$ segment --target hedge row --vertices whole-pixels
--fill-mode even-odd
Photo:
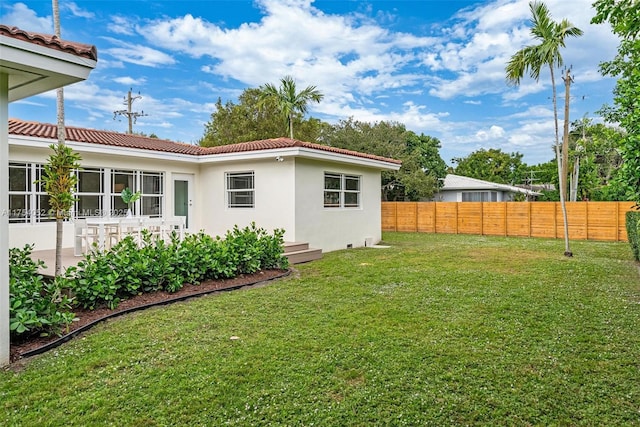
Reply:
[[[77,266],[66,269],[65,275],[50,282],[45,281],[37,272],[44,262],[31,260],[32,245],[21,249],[11,249],[10,288],[11,305],[10,310],[12,338],[25,334],[42,333],[58,333],[75,318],[72,309],[79,306],[90,310],[104,305],[114,310],[121,300],[146,292],[161,291],[176,292],[186,284],[196,285],[207,280],[232,278],[242,274],[250,274],[265,269],[288,269],[288,260],[283,253],[283,230],[276,230],[271,234],[253,224],[242,229],[236,226],[223,237],[213,237],[204,233],[188,234],[182,241],[174,234],[169,241],[155,239],[148,233],[143,233],[142,244],[137,244],[130,235],[108,251],[88,253]]]
[[[640,261],[640,211],[635,211],[630,211],[626,213],[626,226],[628,239],[631,245],[632,250],[635,261]]]

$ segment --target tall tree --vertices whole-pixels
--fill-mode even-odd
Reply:
[[[580,36],[584,32],[565,19],[559,22],[553,21],[546,5],[541,2],[534,1],[529,3],[531,14],[531,34],[538,44],[524,47],[512,56],[506,67],[506,75],[508,83],[518,85],[526,72],[538,82],[543,67],[548,66],[550,71],[552,90],[552,98],[554,114],[556,159],[558,167],[560,201],[563,214],[565,245],[565,256],[572,256],[569,242],[567,213],[566,209],[567,177],[567,165],[561,157],[559,138],[556,87],[554,69],[563,65],[563,59],[560,52],[560,48],[565,48],[565,38]],[[568,153],[568,140],[565,136],[562,142],[567,144],[563,149]]]
[[[307,111],[309,102],[319,102],[323,99],[324,95],[313,86],[309,86],[298,93],[295,81],[291,76],[285,76],[280,81],[281,85],[278,87],[268,83],[260,87],[260,105],[267,104],[275,100],[279,111],[286,120],[289,132],[289,137],[294,139],[293,128],[294,117],[297,113],[303,116]]]
[[[424,135],[417,135],[411,131],[407,131],[403,124],[391,122],[370,123],[357,121],[350,118],[341,121],[325,130],[321,139],[326,145],[402,160],[402,165],[399,171],[383,171],[382,176],[382,199],[387,201],[394,200],[413,200],[430,199],[440,186],[442,180],[446,174],[446,164],[439,155],[440,141],[436,138]]]
[[[613,32],[619,37],[620,41],[616,56],[610,61],[600,63],[600,70],[603,75],[618,77],[614,91],[614,106],[606,106],[600,112],[608,122],[619,124],[627,132],[620,147],[623,159],[622,176],[626,185],[626,196],[628,200],[634,200],[640,207],[640,109],[637,104],[640,97],[640,45],[639,41],[640,31],[640,2],[636,0],[625,1],[613,0],[597,0],[593,5],[596,10],[596,14],[591,22],[597,24],[608,22],[611,26]]]
[[[216,146],[271,138],[281,135],[282,127],[276,100],[265,100],[260,107],[260,90],[256,88],[248,88],[238,98],[238,104],[228,100],[224,105],[219,98],[216,104],[216,110],[211,115],[211,119],[205,126],[204,134],[198,143],[203,146]],[[298,115],[293,118],[298,138],[305,141],[316,142],[320,136],[322,127],[326,125],[319,120],[313,118],[305,119]]]
[[[519,153],[506,153],[499,149],[480,149],[471,153],[467,157],[461,158],[453,158],[452,162],[457,164],[454,170],[455,174],[488,181],[493,182],[512,185],[520,184],[525,181],[527,165],[522,162],[523,155]]]

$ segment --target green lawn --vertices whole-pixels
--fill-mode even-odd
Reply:
[[[628,243],[572,242],[573,259],[563,257],[563,240],[528,239],[398,233],[384,233],[384,243],[391,247],[354,249],[325,254],[322,260],[297,266],[291,277],[257,288],[228,292],[133,314],[107,322],[51,352],[27,361],[20,370],[0,371],[0,426],[64,426],[284,425],[288,426],[559,425],[611,426],[640,425],[640,277]]]

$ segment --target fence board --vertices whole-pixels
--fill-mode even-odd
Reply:
[[[524,237],[564,238],[564,224],[562,210],[559,202],[382,202],[382,231],[396,231],[490,235]],[[575,240],[627,241],[625,221],[627,212],[634,206],[634,202],[566,202],[568,222],[569,238]]]

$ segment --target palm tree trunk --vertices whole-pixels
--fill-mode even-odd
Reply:
[[[58,141],[58,145],[64,145],[66,139],[64,109],[64,96],[63,87],[57,89],[56,93],[57,97],[57,119]],[[55,276],[60,276],[62,273],[62,250],[63,228],[63,220],[59,212],[56,212],[56,239],[55,262]],[[58,0],[52,0],[54,27],[55,35],[59,38],[61,38],[60,20]]]
[[[569,246],[568,226],[566,206],[566,174],[566,170],[563,164],[563,156],[560,151],[559,131],[557,107],[557,95],[555,81],[555,76],[553,68],[553,65],[549,64],[552,84],[552,97],[554,114],[555,136],[555,147],[559,181],[559,188],[560,202],[563,218],[565,246],[565,256],[572,256]]]
[[[293,139],[293,118],[292,114],[289,114],[288,119],[289,124],[290,138]]]
[[[567,69],[565,77],[563,79],[565,83],[565,96],[564,119],[562,155],[561,170],[561,180],[560,184],[561,204],[563,216],[565,243],[565,250],[564,255],[568,257],[574,256],[570,250],[568,228],[568,220],[566,206],[567,178],[568,161],[569,141],[569,114],[570,92],[571,78],[569,69]]]

